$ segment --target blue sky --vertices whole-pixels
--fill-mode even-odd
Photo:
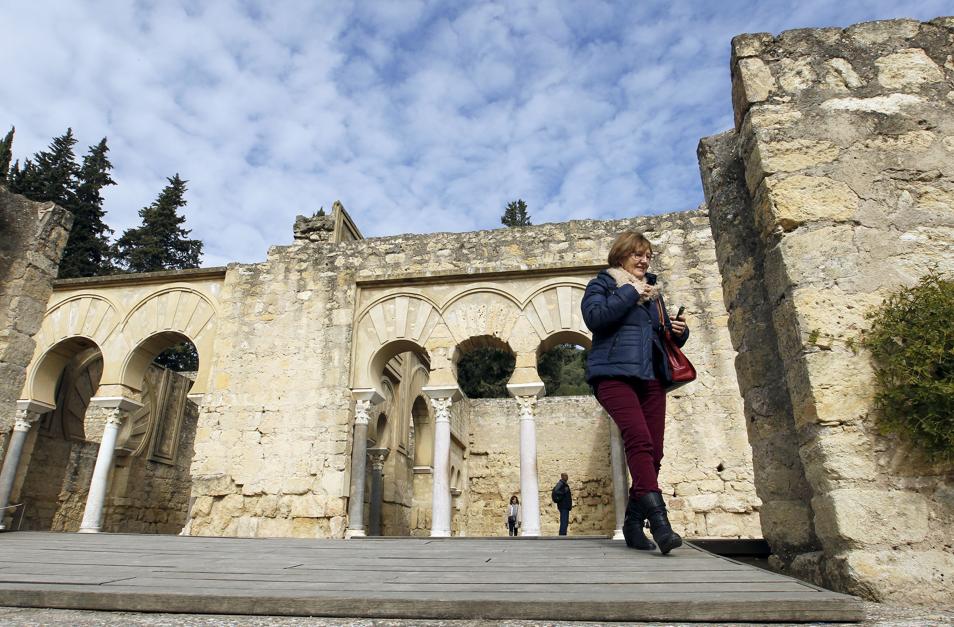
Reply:
[[[0,132],[16,125],[15,158],[29,157],[71,126],[79,140],[78,153],[107,136],[117,185],[106,191],[107,222],[117,233],[138,223],[138,210],[151,202],[174,172],[189,180],[187,225],[205,244],[205,266],[262,260],[269,245],[290,243],[293,218],[341,200],[366,236],[496,228],[507,201],[524,198],[535,224],[581,218],[615,218],[690,209],[704,200],[694,153],[698,140],[732,125],[728,60],[730,39],[736,34],[821,26],[847,26],[861,21],[906,17],[926,20],[953,12],[948,1],[660,2],[372,2],[112,2],[74,1],[5,2],[0,11],[0,57],[5,60],[0,90]]]

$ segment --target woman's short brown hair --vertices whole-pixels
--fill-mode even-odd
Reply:
[[[640,253],[653,252],[652,246],[648,239],[640,232],[636,231],[624,231],[615,239],[610,249],[608,257],[608,263],[610,267],[621,267],[624,260],[633,253]]]

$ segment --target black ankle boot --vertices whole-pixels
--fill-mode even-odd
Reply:
[[[625,517],[622,530],[627,546],[634,549],[643,550],[652,550],[656,548],[655,543],[648,539],[643,531],[645,518],[640,512],[636,500],[630,497],[625,512]]]
[[[641,515],[649,521],[651,533],[660,550],[663,555],[667,554],[673,549],[682,545],[682,538],[674,532],[668,519],[666,507],[661,494],[657,492],[650,492],[640,497],[636,502],[636,506]]]

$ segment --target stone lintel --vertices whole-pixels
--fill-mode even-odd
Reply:
[[[38,414],[42,414],[54,410],[56,406],[38,400],[26,399],[16,400],[16,406],[17,410]]]
[[[357,401],[369,401],[371,405],[375,405],[383,401],[384,397],[374,388],[357,388],[352,390],[352,397]]]
[[[539,398],[545,395],[545,384],[542,382],[535,382],[533,383],[507,384],[508,393],[513,397],[534,396]]]
[[[442,385],[440,386],[424,386],[422,390],[429,398],[433,399],[450,398],[455,401],[461,398],[461,394],[459,386],[455,385]]]
[[[143,406],[141,402],[135,400],[124,396],[97,396],[90,399],[90,404],[107,409],[117,409],[123,411],[131,411],[139,409]]]

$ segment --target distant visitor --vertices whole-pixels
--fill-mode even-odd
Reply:
[[[510,497],[510,502],[507,509],[507,520],[506,522],[509,536],[517,536],[519,528],[521,524],[521,510],[518,497],[514,495]]]
[[[559,535],[566,536],[568,528],[570,510],[573,508],[571,490],[568,484],[568,473],[562,473],[561,478],[554,487],[552,491],[551,498],[556,505],[559,512],[560,524],[559,531]]]

